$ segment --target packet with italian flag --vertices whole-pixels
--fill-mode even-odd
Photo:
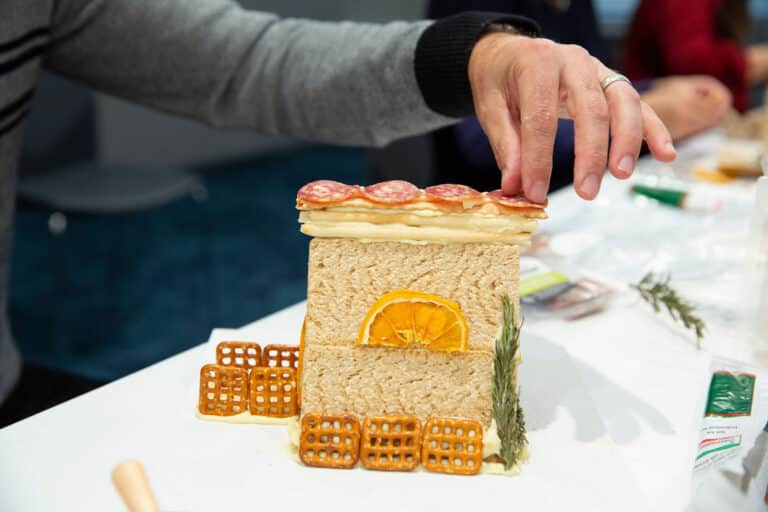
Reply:
[[[762,369],[714,356],[710,369],[709,387],[705,404],[694,464],[692,498],[689,512],[702,512],[711,510],[748,511],[768,510],[768,369]]]

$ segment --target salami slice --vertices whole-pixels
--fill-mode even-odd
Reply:
[[[432,201],[457,203],[474,200],[480,200],[483,194],[472,188],[464,185],[456,184],[443,184],[441,185],[431,186],[425,189],[427,197]]]
[[[495,202],[503,206],[514,208],[543,209],[547,204],[540,204],[531,202],[521,194],[514,196],[505,196],[502,191],[499,189],[487,193],[488,197]]]
[[[324,204],[341,202],[355,195],[359,188],[334,181],[328,180],[319,180],[304,185],[298,192],[297,196],[299,199],[313,203],[320,203]]]
[[[414,201],[421,196],[421,190],[412,184],[408,182],[400,180],[392,180],[365,187],[362,192],[366,198],[374,202],[386,204],[402,204]]]

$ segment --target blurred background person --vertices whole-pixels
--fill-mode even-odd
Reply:
[[[518,13],[538,21],[544,36],[564,44],[577,44],[587,49],[592,55],[610,63],[610,52],[601,34],[592,0],[431,0],[426,13],[429,18],[439,18],[467,10],[485,10],[497,12]],[[676,76],[658,80],[641,80],[634,82],[643,100],[655,110],[669,128],[674,140],[678,141],[716,126],[721,121],[731,105],[731,96],[727,88],[716,79],[706,76]],[[469,118],[456,126],[438,130],[433,136],[434,173],[430,181],[463,183],[480,190],[491,190],[497,188],[498,167],[489,143],[476,118]],[[572,120],[560,119],[553,158],[553,165],[550,192],[572,184],[575,154],[573,124]]]
[[[731,91],[735,108],[744,113],[750,106],[748,89],[753,85],[765,83],[768,78],[768,44],[745,45],[751,24],[747,0],[641,0],[637,9],[626,39],[622,68],[631,80],[651,79],[673,75],[707,75],[716,78],[726,85]]]

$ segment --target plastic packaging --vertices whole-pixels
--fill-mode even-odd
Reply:
[[[711,376],[694,465],[692,496],[689,512],[697,512],[726,510],[734,512],[768,510],[768,178],[761,178],[757,184],[750,231],[747,241],[745,283],[738,303],[744,314],[741,320],[742,330],[720,344],[716,353],[730,353],[732,360],[717,356],[713,357],[710,370]],[[750,361],[749,365],[736,360]]]
[[[763,177],[758,181],[747,252],[747,282],[749,299],[746,303],[751,306],[745,323],[746,331],[745,335],[753,349],[753,356],[763,365],[768,365],[768,177]]]
[[[570,278],[564,274],[553,269],[541,260],[536,258],[523,256],[520,260],[520,298],[523,315],[528,318],[550,316],[567,319],[576,319],[604,309],[613,296],[613,290],[607,285],[584,275]]]
[[[732,512],[766,510],[768,489],[768,369],[760,369],[715,356],[711,364],[709,383],[694,464],[692,484],[692,496],[689,511],[696,512],[728,510]]]

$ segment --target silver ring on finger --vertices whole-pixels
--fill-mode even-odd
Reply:
[[[604,91],[613,84],[619,82],[625,82],[631,85],[631,81],[624,75],[620,73],[614,73],[607,76],[601,80],[600,84],[603,91]]]

